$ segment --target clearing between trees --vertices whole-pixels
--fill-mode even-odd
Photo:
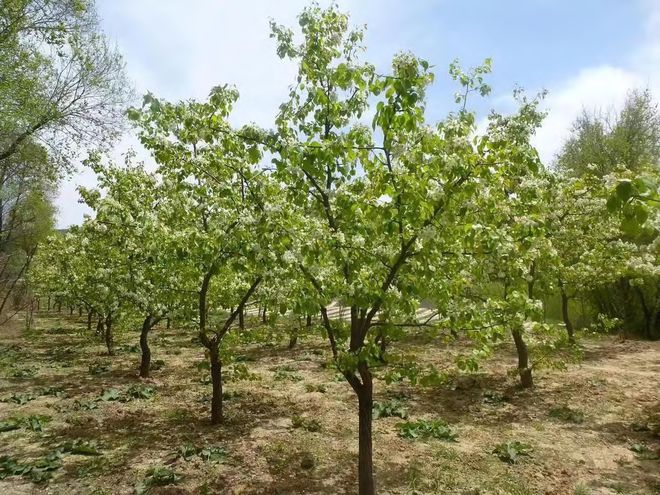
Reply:
[[[331,356],[320,331],[301,336],[295,348],[288,350],[282,332],[271,331],[256,318],[248,317],[243,344],[238,345],[234,362],[225,371],[225,423],[219,427],[209,425],[209,372],[191,333],[159,325],[152,333],[153,370],[151,379],[138,379],[140,355],[136,339],[126,332],[119,337],[116,357],[106,357],[103,343],[86,332],[84,318],[40,314],[31,332],[15,332],[3,341],[0,357],[0,479],[0,493],[120,494],[125,493],[178,494],[279,494],[354,493],[357,475],[353,466],[357,455],[355,402],[351,388],[330,364]],[[624,341],[609,337],[581,336],[582,359],[565,370],[538,370],[533,391],[520,389],[515,371],[516,354],[511,343],[504,343],[477,374],[455,375],[453,359],[462,349],[463,343],[412,335],[399,345],[403,352],[414,353],[421,362],[449,372],[443,385],[415,386],[394,380],[389,385],[375,369],[374,456],[379,492],[393,494],[656,494],[660,488],[659,440],[660,394],[656,379],[660,368],[660,342]]]

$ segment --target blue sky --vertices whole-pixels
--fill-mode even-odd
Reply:
[[[631,87],[649,87],[660,99],[660,0],[338,0],[339,7],[351,13],[353,23],[366,26],[367,58],[385,71],[394,53],[405,49],[425,58],[435,67],[436,83],[429,95],[428,114],[438,120],[452,107],[453,86],[447,75],[447,65],[457,56],[465,66],[478,64],[486,57],[493,58],[492,96],[478,105],[483,113],[490,107],[505,111],[511,106],[510,93],[516,84],[533,93],[545,88],[550,92],[544,104],[549,114],[535,141],[543,160],[550,162],[580,109],[618,109]],[[105,32],[125,56],[127,71],[139,95],[147,91],[169,99],[204,98],[215,84],[234,83],[242,94],[233,119],[238,123],[252,122],[268,127],[293,78],[296,68],[277,59],[268,28],[269,17],[294,27],[297,13],[309,2],[301,0],[96,0]],[[92,173],[82,170],[63,185],[58,201],[60,228],[80,222],[85,211],[77,202],[76,186],[94,184]],[[117,161],[129,147],[140,147],[132,136],[127,135],[112,154]]]

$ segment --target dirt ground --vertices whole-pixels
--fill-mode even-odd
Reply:
[[[129,494],[148,486],[153,494],[355,494],[357,446],[357,403],[350,388],[329,365],[327,344],[318,336],[302,337],[294,350],[287,349],[286,340],[243,344],[235,351],[237,364],[226,367],[225,425],[213,427],[208,423],[209,389],[202,350],[190,332],[155,328],[151,336],[153,360],[161,360],[149,380],[138,379],[137,332],[125,332],[117,336],[118,355],[110,358],[97,338],[86,334],[82,319],[41,315],[34,331],[0,330],[0,424],[17,424],[11,431],[0,432],[0,479],[0,494]],[[571,494],[575,495],[660,494],[660,385],[660,342],[622,341],[608,337],[582,339],[583,360],[563,370],[537,370],[533,391],[517,389],[512,349],[506,345],[472,377],[460,376],[444,385],[425,387],[376,380],[376,400],[380,403],[392,402],[408,412],[408,421],[443,419],[457,435],[456,441],[402,438],[399,416],[374,419],[374,451],[377,485],[380,494]],[[457,345],[411,338],[401,349],[440,369],[449,367]],[[526,444],[529,451],[514,464],[503,461],[493,451],[499,444],[516,441]],[[72,440],[93,450],[83,455],[71,448]],[[571,414],[555,416],[558,408],[569,405]],[[7,470],[20,471],[20,466],[34,466],[22,473],[7,476]]]

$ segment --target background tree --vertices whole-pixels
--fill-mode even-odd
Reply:
[[[650,92],[635,90],[630,93],[621,112],[608,115],[584,113],[575,123],[572,135],[565,144],[557,159],[558,166],[567,176],[580,177],[594,175],[605,182],[600,186],[605,190],[620,179],[626,179],[612,199],[621,203],[628,200],[627,193],[634,177],[647,178],[653,183],[660,172],[660,111]],[[642,335],[650,335],[648,319],[639,315],[651,315],[657,306],[660,281],[651,271],[644,269],[646,276],[639,276],[637,269],[633,268],[630,274],[623,273],[614,283],[608,277],[592,280],[595,284],[588,293],[587,301],[594,311],[619,320],[625,330]],[[643,215],[642,223],[646,221],[649,213],[639,203],[631,202],[621,209],[615,204],[609,209],[613,212],[619,211],[623,216],[622,228],[617,237],[622,243],[641,248],[646,261],[632,264],[640,267],[648,264],[650,255],[646,250],[653,242],[652,228],[643,232],[635,227],[640,223],[637,215]],[[660,335],[660,329],[654,329],[650,332]],[[581,214],[577,221],[586,219]],[[602,224],[602,219],[598,219],[596,225]],[[588,280],[580,275],[582,281]]]
[[[216,87],[212,91],[208,101],[203,103],[187,102],[172,104],[147,96],[142,111],[131,110],[131,117],[138,124],[141,142],[151,151],[159,166],[158,171],[163,177],[164,194],[161,221],[167,231],[167,246],[178,260],[178,276],[185,281],[182,288],[185,292],[197,294],[196,306],[199,339],[208,352],[213,388],[211,411],[211,423],[222,422],[222,365],[220,349],[223,340],[258,288],[266,279],[277,276],[278,244],[287,238],[276,234],[280,231],[278,216],[283,210],[277,199],[279,195],[277,185],[254,165],[261,159],[261,151],[256,142],[260,132],[246,127],[236,132],[227,121],[239,93],[233,88]]]
[[[36,244],[27,250],[14,250],[16,233],[32,228],[34,224],[24,223],[32,217],[30,211],[21,209],[34,207],[38,198],[41,203],[41,215],[52,223],[53,206],[48,206],[64,173],[72,169],[72,159],[86,146],[99,146],[109,143],[122,127],[123,113],[131,95],[130,86],[126,81],[122,57],[107,41],[100,29],[94,2],[90,0],[6,0],[0,4],[0,262],[5,269],[1,278],[3,299],[23,285],[22,281],[36,248]],[[0,313],[8,308],[3,303]],[[5,319],[13,314],[4,312]],[[43,228],[49,222],[41,222]]]
[[[148,338],[150,330],[179,305],[176,271],[172,271],[171,252],[162,247],[167,243],[163,238],[164,230],[159,223],[158,209],[161,202],[162,190],[156,177],[146,172],[141,165],[131,165],[129,156],[125,167],[105,166],[100,162],[100,156],[96,153],[87,162],[96,173],[99,189],[105,193],[101,198],[100,190],[82,190],[82,195],[94,212],[94,222],[105,229],[105,235],[123,246],[116,270],[125,272],[125,285],[117,287],[126,303],[127,309],[137,314],[142,323],[140,335],[141,358],[140,376],[144,378],[149,376],[151,356]]]

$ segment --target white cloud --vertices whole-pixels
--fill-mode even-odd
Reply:
[[[566,81],[551,88],[543,108],[549,112],[546,120],[534,139],[534,143],[545,163],[551,163],[566,137],[575,118],[585,109],[589,111],[604,111],[619,110],[624,102],[627,94],[631,89],[648,87],[656,99],[660,98],[660,2],[656,0],[642,0],[641,4],[646,14],[646,23],[644,30],[643,42],[631,56],[628,64],[623,67],[604,65],[584,69]]]
[[[615,110],[621,107],[629,90],[633,88],[643,86],[643,80],[640,75],[620,68],[609,66],[601,66],[593,68],[584,69],[576,76],[556,88],[550,90],[543,107],[548,113],[542,127],[538,132],[533,141],[541,157],[545,163],[550,163],[566,138],[568,134],[572,123],[582,110],[593,111],[604,111]]]

